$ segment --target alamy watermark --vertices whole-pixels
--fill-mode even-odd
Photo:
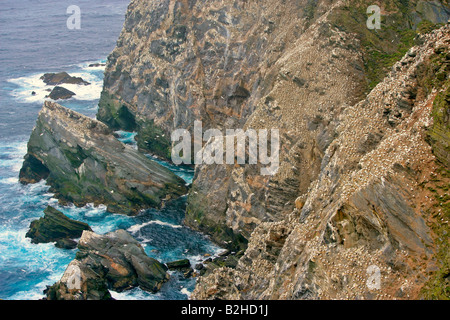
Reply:
[[[67,8],[66,13],[71,15],[70,16],[67,20],[66,24],[68,29],[71,30],[77,30],[81,29],[81,10],[79,6],[75,5],[72,5]]]
[[[269,130],[265,129],[258,130],[248,129],[245,131],[241,129],[227,129],[224,135],[219,129],[211,129],[207,130],[203,133],[202,121],[195,121],[193,133],[194,135],[193,140],[190,132],[185,129],[178,129],[173,132],[171,136],[173,145],[171,157],[173,163],[177,165],[186,164],[193,164],[198,165],[205,164],[209,165],[214,164],[227,164],[232,165],[237,164],[241,165],[248,164],[254,165],[258,164],[262,165],[260,171],[261,175],[274,175],[278,171],[279,165],[280,139],[278,129],[271,129],[269,135]]]
[[[80,268],[76,265],[69,265],[65,273],[67,276],[66,285],[69,290],[80,290],[81,288],[81,272]]]
[[[367,8],[366,14],[370,15],[366,23],[368,29],[373,30],[377,30],[381,29],[381,8],[377,5],[372,5]]]
[[[372,265],[367,268],[366,272],[368,276],[368,280],[367,278],[366,284],[369,290],[377,290],[381,289],[381,271],[379,267],[375,265]]]

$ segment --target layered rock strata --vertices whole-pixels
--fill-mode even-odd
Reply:
[[[30,223],[30,230],[27,232],[26,237],[31,238],[31,243],[44,243],[55,242],[56,247],[72,249],[76,246],[76,242],[72,240],[80,238],[84,230],[92,231],[90,227],[85,223],[68,218],[61,212],[50,206],[48,206],[44,211],[44,217],[43,217]]]

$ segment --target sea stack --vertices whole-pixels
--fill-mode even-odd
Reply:
[[[47,101],[40,112],[36,125],[31,135],[28,145],[28,150],[19,178],[22,184],[35,183],[45,178],[58,199],[63,203],[71,202],[78,206],[83,206],[88,203],[105,204],[110,212],[126,214],[135,214],[141,209],[152,207],[159,207],[163,201],[178,197],[186,193],[187,189],[183,180],[164,167],[152,161],[132,148],[124,145],[114,137],[111,130],[104,124],[52,102]]]

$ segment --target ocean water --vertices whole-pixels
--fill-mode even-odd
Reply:
[[[18,181],[18,176],[26,150],[27,141],[49,89],[39,78],[43,73],[65,71],[74,76],[79,76],[90,82],[91,86],[63,85],[76,93],[75,97],[58,103],[91,117],[95,116],[102,87],[104,67],[88,67],[93,63],[104,63],[108,54],[112,51],[122,27],[128,0],[76,0],[81,10],[81,30],[70,30],[65,26],[69,15],[66,11],[73,1],[2,0],[0,8],[0,255],[0,299],[18,300],[43,298],[43,289],[60,279],[70,261],[75,257],[76,250],[57,249],[53,244],[32,244],[25,236],[31,221],[43,216],[43,211],[47,205],[52,205],[71,218],[88,223],[95,232],[102,234],[119,229],[126,229],[143,245],[147,254],[163,262],[184,258],[189,258],[194,265],[207,253],[214,255],[220,253],[220,248],[212,244],[206,237],[183,226],[186,197],[181,198],[168,204],[162,210],[147,210],[135,217],[108,213],[104,206],[95,207],[91,204],[81,208],[73,206],[60,206],[44,182],[33,185],[23,186]],[[153,294],[137,289],[121,293],[111,292],[116,299],[187,299],[195,286],[195,279],[184,279],[180,273],[172,272],[170,281],[164,285],[160,292]],[[188,183],[192,183],[193,169],[174,166],[158,159],[153,159],[172,170]],[[134,139],[135,133],[127,132],[117,132],[120,140],[128,144],[135,145]]]

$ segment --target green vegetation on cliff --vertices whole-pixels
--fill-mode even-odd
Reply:
[[[434,12],[428,9],[429,5],[424,3],[424,1],[399,1],[393,0],[383,1],[382,7],[381,29],[377,30],[371,30],[367,28],[366,23],[369,16],[366,11],[369,6],[374,4],[373,1],[363,0],[358,1],[352,1],[349,4],[338,9],[332,13],[329,19],[333,26],[341,30],[355,34],[360,41],[364,55],[365,63],[365,70],[368,83],[368,90],[373,89],[386,75],[390,67],[402,57],[410,48],[416,44],[417,35],[428,32],[441,26],[440,17]]]
[[[138,127],[138,135],[136,136],[138,148],[143,151],[147,151],[157,156],[161,157],[165,159],[171,159],[171,146],[170,137],[167,136],[162,129],[155,125],[153,120],[146,122],[141,121]]]
[[[434,100],[432,111],[433,124],[428,130],[428,135],[427,139],[432,147],[433,153],[436,157],[436,164],[438,168],[436,173],[436,177],[429,182],[428,190],[432,192],[434,199],[434,208],[426,213],[433,215],[434,221],[431,226],[436,236],[437,247],[436,256],[438,263],[438,269],[432,276],[422,291],[423,297],[427,299],[450,299],[450,245],[448,240],[448,236],[450,232],[450,227],[441,221],[450,219],[450,199],[449,194],[450,170],[450,79],[447,78],[450,73],[450,49],[442,47],[435,50],[434,55],[427,61],[422,64],[418,78],[419,81],[426,90],[426,94],[431,94],[433,89],[437,89],[438,92]]]
[[[97,116],[98,120],[103,122],[108,125],[112,129],[117,130],[121,129],[122,130],[131,132],[136,130],[136,124],[135,117],[129,110],[126,106],[120,103],[120,101],[105,91],[103,91],[99,103],[99,110]]]

